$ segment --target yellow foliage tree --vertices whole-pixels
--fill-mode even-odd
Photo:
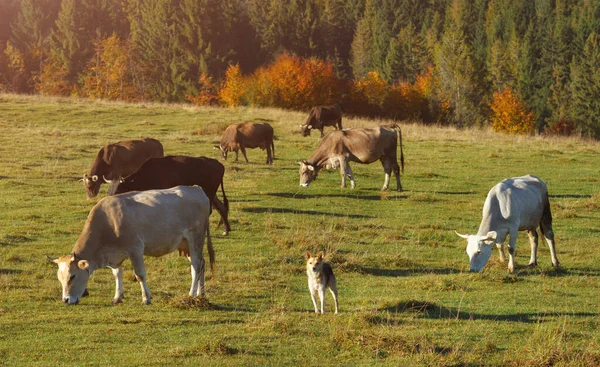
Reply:
[[[223,102],[225,104],[230,107],[235,107],[240,105],[245,92],[245,81],[240,68],[239,63],[235,65],[230,65],[226,71],[225,80],[225,84],[223,88],[219,92],[219,96]]]
[[[506,88],[501,92],[494,92],[493,99],[490,105],[492,112],[490,118],[491,124],[495,131],[501,131],[509,133],[522,134],[530,134],[534,132],[536,127],[536,120],[533,112],[529,111],[521,100],[514,94],[510,88]]]

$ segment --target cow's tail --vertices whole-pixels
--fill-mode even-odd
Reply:
[[[553,222],[548,193],[546,190],[543,195],[543,211],[541,221],[544,225],[541,226],[543,233],[544,231],[545,233],[544,228],[552,228],[552,220]]]
[[[275,150],[274,141],[275,137],[273,136],[271,140],[272,157],[273,158],[275,158]]]
[[[227,198],[225,193],[223,179],[222,179],[220,184],[223,197],[223,202],[227,210],[228,213],[229,211],[229,202]]]
[[[397,132],[399,140],[400,150],[400,155],[402,172],[404,172],[404,159],[403,150],[402,137],[402,133],[400,127],[396,124],[395,123],[394,128]]]
[[[211,271],[214,277],[215,267],[215,255],[211,237],[210,232],[210,227],[208,219],[207,220],[206,232],[207,242],[207,247],[208,251],[211,270]]]

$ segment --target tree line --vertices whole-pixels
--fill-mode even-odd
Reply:
[[[600,137],[600,1],[594,0],[133,0],[0,0],[0,90],[22,93],[87,96],[94,98],[202,103],[267,105],[302,109],[313,103],[339,103],[349,112],[465,126],[489,124],[500,130],[519,132],[543,131],[564,134],[577,132],[596,138]]]

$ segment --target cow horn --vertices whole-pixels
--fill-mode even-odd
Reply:
[[[456,231],[455,232],[456,234],[462,238],[468,239],[469,235],[465,235],[461,234]]]
[[[98,177],[97,175],[93,175],[91,178],[93,182],[94,182],[98,181]]]
[[[105,182],[111,184],[112,182],[113,181],[107,180],[104,176],[104,174],[102,177],[104,181]]]

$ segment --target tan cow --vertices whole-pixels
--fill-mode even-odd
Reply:
[[[102,198],[92,209],[71,254],[54,259],[48,258],[58,265],[57,276],[62,285],[62,298],[65,303],[72,304],[78,303],[85,290],[90,276],[94,270],[104,267],[111,267],[116,283],[116,288],[113,303],[120,303],[123,299],[123,278],[121,265],[125,259],[129,258],[133,266],[135,275],[142,288],[142,304],[151,304],[151,295],[146,283],[146,272],[144,264],[144,256],[160,257],[176,250],[186,254],[191,262],[192,283],[189,296],[204,296],[204,276],[205,262],[202,254],[205,236],[208,238],[208,250],[211,266],[214,267],[214,254],[209,229],[210,201],[200,186],[180,186],[169,189],[134,192]]]
[[[268,123],[257,123],[247,122],[243,123],[233,124],[227,127],[219,144],[213,147],[221,151],[222,159],[226,160],[228,151],[234,151],[236,155],[235,161],[238,162],[238,150],[241,150],[247,163],[246,148],[260,148],[267,151],[267,164],[272,164],[275,150],[273,141],[274,137],[273,129]]]
[[[93,164],[89,174],[84,174],[82,179],[88,199],[95,197],[98,193],[103,182],[110,183],[108,194],[113,195],[121,177],[126,177],[134,172],[149,158],[163,157],[164,155],[162,144],[158,140],[150,138],[139,140],[122,141],[112,144],[108,144],[100,149]]]
[[[308,160],[300,162],[300,186],[306,187],[315,180],[321,168],[332,169],[339,168],[341,177],[341,187],[346,187],[346,175],[351,179],[351,187],[355,189],[355,181],[349,163],[354,162],[369,164],[378,160],[382,162],[385,174],[384,184],[381,190],[388,190],[390,176],[393,171],[396,178],[397,190],[402,191],[400,179],[400,168],[397,162],[397,146],[399,137],[402,169],[404,171],[404,158],[402,148],[402,135],[399,126],[395,125],[389,126],[383,126],[371,128],[362,128],[333,131],[324,136],[316,150]]]

